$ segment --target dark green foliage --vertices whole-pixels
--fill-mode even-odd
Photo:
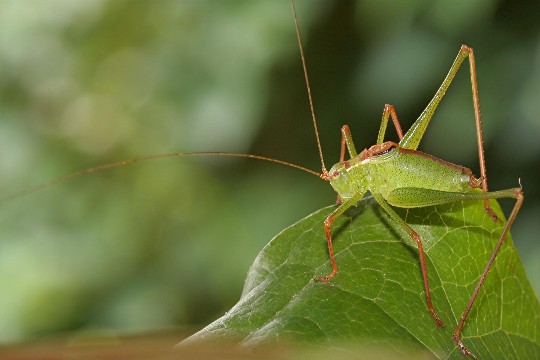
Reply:
[[[446,328],[437,328],[427,309],[416,248],[406,236],[371,199],[367,198],[334,225],[336,257],[340,270],[338,276],[325,284],[312,280],[330,271],[322,223],[333,207],[322,209],[281,232],[260,253],[250,269],[241,299],[227,314],[188,339],[185,343],[202,343],[231,341],[250,346],[274,344],[314,344],[327,347],[357,344],[394,349],[411,354],[407,349],[428,351],[436,357],[462,359],[461,354],[456,349],[451,336],[502,229],[502,222],[494,222],[485,214],[482,202],[468,202],[399,212],[422,236],[426,251],[430,283],[435,309],[446,324]],[[518,255],[511,239],[506,240],[469,317],[463,332],[463,339],[467,347],[480,358],[532,359],[540,357],[540,306],[526,277]],[[500,209],[496,204],[495,209],[500,215]]]

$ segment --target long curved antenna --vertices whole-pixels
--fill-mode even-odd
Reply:
[[[67,181],[81,176],[87,174],[103,171],[119,166],[129,165],[141,162],[167,158],[183,156],[208,155],[243,157],[267,161],[284,165],[298,169],[314,175],[324,180],[328,180],[328,172],[325,165],[323,155],[312,98],[304,52],[295,7],[294,0],[291,0],[295,27],[299,46],[308,95],[310,107],[316,139],[322,167],[322,173],[319,173],[305,167],[284,161],[263,156],[242,153],[222,152],[181,152],[141,157],[115,162],[81,170],[52,180],[13,194],[0,198],[0,203],[2,203],[16,198],[27,195],[53,185]]]
[[[298,23],[297,18],[295,5],[294,0],[291,0],[291,3],[293,11],[294,22],[298,41],[299,45],[301,58],[302,62],[304,75],[306,83],[310,107],[316,139],[321,162],[322,168],[322,174],[327,176],[327,170],[325,166],[322,149],[317,124],[311,92],[308,75],[302,42]]]
[[[61,183],[84,175],[98,172],[110,169],[115,167],[129,165],[142,162],[161,159],[183,156],[210,155],[244,157],[272,162],[298,169],[317,176],[324,179],[324,175],[307,168],[291,163],[284,161],[263,156],[242,153],[222,152],[178,152],[175,153],[145,156],[106,164],[93,167],[82,170],[56,178],[47,182],[40,184],[7,196],[0,199],[0,203],[2,203],[19,197],[27,195],[53,185]]]

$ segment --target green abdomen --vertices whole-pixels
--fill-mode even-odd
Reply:
[[[446,162],[427,154],[417,151],[398,149],[394,149],[386,156],[374,158],[368,164],[371,177],[370,182],[370,190],[375,191],[379,191],[383,196],[394,189],[412,187],[429,189],[443,191],[462,192],[470,189],[469,183],[471,178],[471,174],[469,169]]]

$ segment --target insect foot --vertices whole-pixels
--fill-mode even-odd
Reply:
[[[469,356],[476,360],[477,360],[477,357],[473,354],[466,348],[461,340],[458,335],[454,335],[453,338],[453,339],[457,346],[460,350],[463,356]]]
[[[445,327],[445,325],[443,321],[433,312],[432,315],[433,316],[437,326],[444,327]]]
[[[444,327],[445,327],[445,325],[443,321],[438,317],[432,305],[430,297],[428,299],[428,309],[432,316],[437,326]]]
[[[314,278],[315,281],[318,281],[324,283],[328,282],[331,279],[336,275],[337,275],[337,268],[334,270],[329,274],[325,276],[322,276]]]
[[[329,281],[333,276],[327,275],[328,276],[323,276],[317,277],[314,279],[315,281],[325,283]]]

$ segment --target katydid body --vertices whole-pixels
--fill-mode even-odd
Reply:
[[[406,188],[418,188],[448,192],[466,192],[478,187],[482,182],[475,178],[469,169],[448,163],[419,151],[410,150],[391,144],[391,149],[378,153],[368,155],[368,150],[364,150],[361,154],[349,161],[336,164],[329,172],[331,185],[343,201],[364,196],[367,190],[373,193],[378,193],[391,205],[401,207],[414,207],[430,205],[428,199],[418,200],[417,204],[400,201],[394,197],[395,190]]]
[[[504,227],[500,237],[456,328],[453,339],[463,355],[469,355],[476,358],[464,345],[460,336],[466,319],[502,244],[510,228],[516,217],[523,200],[521,188],[516,188],[492,192],[488,191],[484,165],[481,121],[473,50],[463,44],[449,72],[434,97],[407,133],[403,136],[395,110],[390,104],[385,106],[377,143],[357,154],[348,125],[342,127],[342,146],[340,163],[335,164],[328,172],[323,165],[322,179],[328,180],[338,195],[338,207],[324,220],[332,271],[319,279],[325,283],[338,274],[338,267],[334,257],[331,232],[331,226],[335,219],[353,206],[369,191],[380,206],[417,244],[428,309],[438,326],[444,325],[434,309],[431,297],[426,261],[421,238],[416,231],[411,227],[391,207],[409,208],[430,206],[466,200],[484,200],[486,212],[494,221],[498,220],[489,206],[488,199],[505,198],[517,198],[516,204]],[[470,60],[470,68],[480,160],[481,177],[475,178],[470,169],[447,162],[416,150],[438,105],[462,63],[468,56]],[[388,120],[391,116],[400,139],[399,143],[383,142]],[[346,147],[350,156],[349,160],[344,159]]]

